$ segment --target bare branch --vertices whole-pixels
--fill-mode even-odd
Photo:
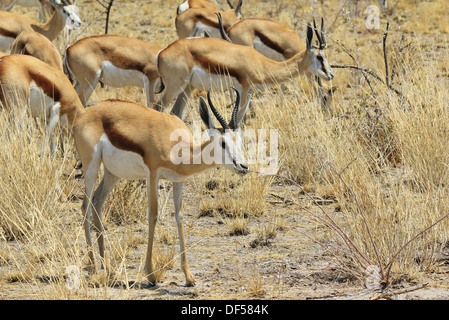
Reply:
[[[114,0],[105,1],[101,0],[95,0],[107,11],[103,12],[106,14],[105,31],[105,34],[108,34],[108,29],[110,14],[111,10]]]
[[[385,82],[387,86],[388,88],[389,86],[389,82],[390,84],[389,77],[388,62],[386,48],[386,42],[388,34],[389,26],[389,22],[387,22],[386,29],[383,35],[383,49],[385,68]]]

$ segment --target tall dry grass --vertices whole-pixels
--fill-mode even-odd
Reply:
[[[309,1],[284,0],[269,2],[246,0],[244,7],[244,16],[263,16],[277,20],[304,36],[306,23],[314,16],[324,15],[328,24],[336,19],[328,31],[329,35],[353,54],[359,64],[384,79],[385,69],[382,47],[382,33],[388,19],[391,24],[387,45],[390,70],[396,61],[394,87],[400,90],[409,103],[368,74],[372,90],[359,70],[337,69],[333,85],[338,87],[328,108],[323,108],[305,77],[297,78],[298,92],[288,83],[282,95],[277,85],[255,95],[253,115],[246,123],[247,128],[279,129],[279,175],[292,180],[252,173],[242,178],[220,168],[194,177],[188,198],[199,206],[190,214],[196,218],[209,213],[224,221],[230,235],[249,234],[259,239],[275,239],[281,228],[250,228],[250,222],[264,217],[273,225],[280,224],[275,212],[267,210],[267,196],[274,183],[295,188],[299,191],[285,194],[298,204],[297,214],[325,224],[334,223],[340,230],[330,227],[325,238],[316,239],[336,260],[363,283],[372,265],[386,270],[391,267],[389,283],[402,279],[413,279],[437,267],[438,254],[448,240],[449,221],[444,220],[409,243],[411,239],[449,212],[448,193],[448,84],[449,59],[446,22],[442,13],[447,7],[446,0],[435,0],[430,3],[400,0],[392,13],[381,13],[381,29],[376,33],[365,32],[363,12],[339,11],[342,1],[325,1],[325,7],[311,6]],[[110,280],[87,280],[82,276],[79,291],[67,287],[67,267],[74,266],[84,275],[85,244],[79,200],[82,196],[82,180],[76,180],[73,167],[76,162],[71,139],[66,137],[66,151],[41,159],[42,135],[35,127],[34,120],[27,117],[21,129],[10,122],[7,113],[2,112],[0,122],[0,191],[0,271],[0,289],[13,282],[27,283],[26,296],[33,298],[109,298],[117,296],[107,290],[93,290],[96,285]],[[115,189],[105,208],[106,239],[119,280],[141,279],[146,235],[147,202],[144,182],[122,182]],[[176,38],[173,25],[175,1],[159,3],[118,2],[112,13],[111,33],[121,33],[167,45]],[[165,278],[163,271],[177,266],[179,259],[169,184],[161,188],[160,219],[157,229],[157,248],[160,252],[160,278]],[[81,15],[88,22],[88,27],[71,35],[69,42],[104,30],[101,10],[91,1],[80,1]],[[145,103],[143,90],[133,88],[117,89],[97,87],[91,99],[122,98]],[[329,38],[327,53],[331,64],[355,64],[346,52]],[[304,192],[334,200],[334,206],[304,204]],[[265,281],[253,274],[251,294],[258,297],[266,293]],[[198,119],[195,96],[190,102],[186,120],[190,127]],[[217,106],[228,105],[228,96],[217,93]],[[410,46],[397,57],[402,35]],[[127,10],[128,14],[116,19],[120,10]],[[130,259],[141,262],[130,268]],[[125,299],[130,293],[125,290],[120,295]],[[64,47],[65,39],[60,39],[60,48]],[[230,111],[222,110],[228,120]]]

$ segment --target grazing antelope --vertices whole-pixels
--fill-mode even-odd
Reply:
[[[210,130],[210,140],[199,144],[194,143],[192,135],[186,125],[178,116],[164,114],[136,103],[117,100],[107,100],[86,109],[86,112],[78,117],[73,129],[73,134],[85,177],[85,198],[83,202],[84,224],[90,262],[89,268],[92,273],[95,269],[89,218],[93,215],[94,228],[98,234],[98,243],[100,255],[108,270],[110,265],[105,257],[105,250],[103,233],[104,229],[101,221],[103,207],[107,196],[121,178],[130,179],[139,179],[146,178],[149,213],[149,232],[145,268],[147,279],[152,285],[156,283],[152,261],[152,254],[154,234],[158,213],[158,179],[166,179],[173,182],[173,196],[180,243],[182,269],[185,275],[187,287],[195,285],[195,279],[188,267],[182,222],[182,195],[184,179],[208,169],[221,165],[242,174],[247,172],[248,166],[243,153],[236,115],[239,105],[239,98],[237,98],[231,121],[228,125],[212,104],[208,93],[209,106],[225,131]],[[215,129],[212,118],[204,100],[200,97],[200,113],[202,119],[209,129]],[[94,187],[101,163],[103,163],[104,173],[102,181],[94,193]],[[181,149],[183,154],[181,161],[177,158]]]
[[[191,8],[176,16],[175,23],[177,33],[179,38],[193,37],[199,35],[205,31],[212,37],[221,38],[219,27],[218,19],[216,15],[217,9],[199,8],[200,9]],[[226,29],[241,19],[241,12],[242,0],[240,0],[235,9],[231,9],[224,11],[220,11],[224,28]]]
[[[61,56],[57,49],[50,40],[41,34],[33,31],[25,31],[20,33],[18,37],[12,42],[10,53],[13,54],[23,54],[33,56],[55,68],[63,72],[63,64]]]
[[[35,31],[44,35],[50,40],[54,40],[62,29],[67,25],[77,28],[81,26],[81,22],[79,18],[70,6],[70,2],[66,0],[49,0],[49,3],[54,7],[55,11],[50,19],[45,23],[39,23],[26,16],[4,11],[0,11],[0,50],[6,51],[17,36],[23,31]]]
[[[52,7],[49,3],[48,0],[14,0],[10,1],[0,1],[0,9],[2,10],[9,11],[16,5],[27,7],[38,7],[39,11],[39,22],[41,22],[45,21],[45,12],[54,12],[52,11]]]
[[[71,128],[77,115],[83,113],[84,109],[80,101],[76,92],[64,73],[50,66],[44,62],[32,56],[17,54],[12,55],[7,55],[0,58],[0,101],[3,107],[20,116],[24,115],[27,111],[33,116],[46,120],[46,126],[45,139],[48,144],[54,128],[58,122],[63,126]],[[45,144],[42,152],[45,153]]]
[[[174,98],[178,97],[172,111],[183,110],[186,102],[181,97],[189,95],[193,88],[204,90],[213,87],[217,89],[225,89],[231,85],[237,88],[242,100],[242,106],[237,117],[240,122],[248,109],[249,101],[247,95],[252,86],[262,86],[266,84],[273,84],[282,83],[302,73],[315,75],[324,80],[331,80],[334,76],[334,72],[330,67],[324,54],[325,41],[323,36],[315,29],[320,46],[315,50],[312,45],[313,30],[309,22],[307,29],[307,40],[305,49],[283,62],[279,62],[269,59],[251,47],[233,44],[223,39],[211,38],[198,38],[180,39],[170,44],[158,54],[157,61],[158,71],[165,86],[165,91],[163,95],[155,105],[155,110],[160,110],[167,106]]]
[[[288,29],[276,22],[270,19],[252,18],[243,19],[233,25],[226,31],[221,22],[221,18],[220,13],[217,13],[219,21],[220,31],[222,38],[233,43],[243,45],[250,46],[268,58],[277,61],[284,61],[292,57],[299,52],[304,50],[306,46],[298,35],[293,31]],[[324,21],[322,18],[321,33],[323,33]],[[292,81],[296,91],[298,89],[293,78]],[[323,91],[318,88],[318,94],[323,95]],[[322,87],[321,80],[317,79],[320,88]],[[325,47],[325,39],[323,36],[324,47]],[[315,20],[314,27],[316,29]],[[281,87],[285,86],[282,83]]]
[[[82,103],[86,106],[90,96],[100,80],[104,84],[116,87],[123,87],[128,85],[141,87],[145,88],[148,108],[152,105],[154,101],[155,84],[159,77],[155,63],[157,54],[163,47],[153,42],[144,41],[117,35],[102,35],[98,36],[93,36],[82,39],[69,47],[66,52],[67,65],[71,74],[77,81],[76,88]]]
[[[190,8],[206,8],[211,9],[216,11],[220,9],[218,7],[215,3],[203,0],[185,0],[183,3],[178,6],[177,11],[177,15],[178,15],[183,12]]]

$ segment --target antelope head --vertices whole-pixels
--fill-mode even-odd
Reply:
[[[328,81],[334,79],[334,72],[331,68],[328,62],[324,52],[326,45],[324,34],[324,21],[322,17],[321,22],[321,31],[316,26],[315,19],[313,19],[313,29],[308,22],[307,29],[307,41],[306,45],[310,58],[309,71],[317,76],[322,79]],[[318,46],[314,47],[312,43],[314,31],[314,29],[317,39]]]
[[[66,26],[70,27],[71,28],[80,28],[81,26],[81,21],[76,12],[75,13],[75,8],[76,8],[70,1],[66,0],[50,0],[49,2],[55,9],[55,10],[59,11],[62,16]]]
[[[237,119],[237,114],[240,102],[240,96],[237,90],[234,88],[237,95],[231,119],[229,123],[227,123],[214,106],[210,97],[210,88],[207,94],[207,99],[212,112],[222,127],[221,129],[217,129],[214,124],[206,102],[203,97],[200,97],[200,115],[203,121],[209,130],[209,134],[211,139],[211,143],[210,147],[212,160],[216,163],[233,170],[240,174],[244,174],[248,172],[248,166],[243,149],[243,140]]]

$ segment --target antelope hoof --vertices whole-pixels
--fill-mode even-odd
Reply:
[[[194,282],[187,282],[185,286],[188,287],[192,287],[196,286],[196,283]]]

